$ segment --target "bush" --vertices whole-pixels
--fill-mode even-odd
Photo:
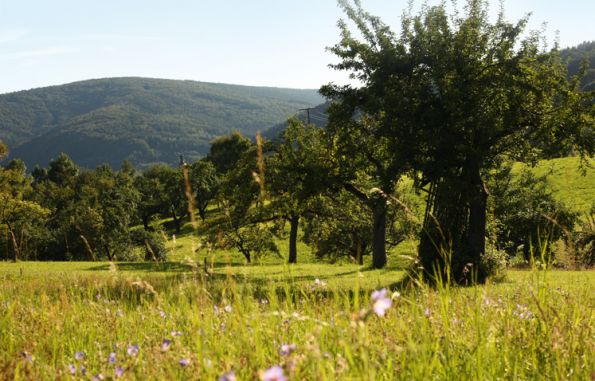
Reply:
[[[149,231],[142,229],[131,231],[131,238],[133,243],[141,248],[144,252],[144,260],[161,261],[166,261],[167,257],[167,251],[165,245],[165,240],[163,232],[158,230],[156,231]]]

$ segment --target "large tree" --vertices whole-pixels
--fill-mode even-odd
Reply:
[[[417,16],[403,16],[401,33],[395,34],[378,18],[364,11],[359,2],[339,2],[362,36],[360,40],[350,33],[346,23],[341,23],[342,41],[331,50],[342,59],[336,67],[351,72],[362,86],[328,87],[323,90],[340,104],[348,100],[351,105],[343,111],[345,116],[354,119],[354,110],[371,117],[380,128],[372,134],[388,139],[391,149],[388,162],[396,162],[416,176],[419,186],[428,191],[424,229],[420,238],[419,255],[426,274],[430,280],[436,275],[459,282],[474,271],[479,282],[487,276],[478,265],[485,250],[487,190],[483,180],[485,173],[498,164],[503,155],[520,161],[567,151],[570,146],[581,153],[593,154],[593,94],[579,94],[578,81],[568,82],[556,48],[549,51],[542,48],[542,37],[537,33],[524,34],[527,18],[515,23],[507,22],[501,13],[493,24],[489,20],[486,0],[468,0],[464,12],[448,16],[445,4],[435,7],[424,7]],[[340,131],[348,131],[355,122],[346,122]],[[358,153],[370,147],[356,147]]]

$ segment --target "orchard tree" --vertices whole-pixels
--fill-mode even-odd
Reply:
[[[428,279],[435,280],[434,276],[461,283],[472,273],[482,282],[487,275],[479,265],[485,251],[486,217],[488,190],[484,182],[485,173],[496,166],[504,156],[524,161],[543,155],[568,152],[569,147],[582,154],[593,154],[593,93],[578,93],[578,79],[568,83],[556,46],[551,52],[542,48],[542,37],[537,33],[524,34],[527,18],[514,23],[507,22],[501,13],[493,24],[489,20],[486,0],[468,0],[464,12],[448,16],[445,5],[424,8],[417,16],[404,15],[400,34],[395,34],[378,18],[364,11],[358,1],[340,3],[362,36],[361,40],[353,36],[342,22],[342,41],[331,50],[342,60],[335,68],[349,71],[362,86],[326,86],[322,91],[339,105],[352,103],[344,112],[344,119],[360,120],[369,115],[379,127],[372,135],[388,140],[387,161],[410,171],[420,187],[428,191],[424,228],[420,238],[419,255]],[[338,130],[347,131],[357,122],[345,123]],[[355,147],[360,154],[370,147]]]
[[[266,179],[267,193],[271,200],[265,207],[271,214],[290,223],[288,263],[297,263],[297,240],[299,223],[302,216],[316,213],[312,205],[314,200],[321,194],[327,190],[332,168],[328,161],[329,153],[324,140],[324,131],[314,125],[305,125],[296,118],[288,120],[288,126],[283,132],[279,143],[273,144],[271,155],[267,156],[266,164]]]
[[[204,222],[206,218],[206,212],[209,205],[215,198],[218,191],[219,181],[215,167],[212,162],[202,159],[190,165],[190,184],[194,197],[195,206],[198,211],[200,218]]]

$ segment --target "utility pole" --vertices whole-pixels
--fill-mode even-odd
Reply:
[[[307,113],[307,123],[309,126],[310,122],[310,110],[313,108],[309,107],[311,108],[307,108],[299,109],[299,111],[306,111]]]

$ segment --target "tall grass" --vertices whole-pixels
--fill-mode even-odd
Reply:
[[[417,286],[398,290],[396,279],[383,271],[364,271],[355,266],[323,266],[220,267],[208,276],[199,271],[130,272],[107,266],[106,270],[70,273],[29,271],[30,264],[0,264],[0,379],[73,379],[70,371],[76,367],[76,378],[90,379],[94,376],[116,377],[115,368],[121,365],[124,379],[215,379],[232,370],[239,380],[258,379],[266,369],[279,364],[290,379],[324,380],[345,379],[379,380],[406,379],[591,379],[595,370],[595,333],[593,319],[595,272],[510,272],[507,282],[467,288]],[[370,312],[370,293],[382,286],[394,291],[392,306],[383,318]],[[295,351],[281,351],[282,344],[295,344]],[[128,353],[129,346],[138,345],[138,355]],[[117,357],[115,363],[108,362],[111,352]],[[172,341],[168,349],[163,340]],[[180,360],[189,360],[187,367]]]

